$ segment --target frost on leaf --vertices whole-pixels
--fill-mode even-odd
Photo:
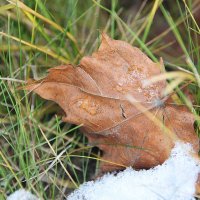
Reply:
[[[101,162],[101,172],[112,171],[127,166],[132,166],[139,169],[152,167],[162,163],[167,159],[174,145],[174,141],[165,132],[165,127],[172,131],[179,139],[192,144],[195,151],[198,151],[198,138],[195,133],[193,127],[194,119],[192,115],[185,106],[181,106],[166,104],[163,106],[156,106],[155,102],[159,100],[165,101],[162,96],[162,92],[166,85],[166,81],[162,81],[146,86],[143,84],[145,80],[161,73],[161,64],[153,62],[137,48],[133,47],[125,42],[111,39],[107,35],[102,34],[102,42],[98,51],[89,56],[83,57],[79,65],[75,66],[69,65],[61,66],[50,69],[47,77],[39,81],[31,81],[27,86],[27,90],[32,90],[44,98],[56,102],[64,110],[66,115],[63,119],[63,121],[79,125],[83,124],[83,132],[88,138],[90,143],[100,148],[103,152],[103,159],[108,162]],[[145,110],[149,111],[164,124],[161,128],[145,115]],[[139,109],[127,100],[127,95],[130,95],[146,109],[144,110]]]

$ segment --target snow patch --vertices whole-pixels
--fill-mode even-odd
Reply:
[[[104,175],[103,177],[95,181],[92,181],[82,184],[79,189],[75,190],[72,194],[68,196],[67,200],[148,200],[194,200],[195,188],[195,183],[197,179],[198,175],[200,171],[200,165],[198,161],[191,156],[192,148],[190,144],[186,144],[178,141],[173,149],[169,158],[163,164],[151,169],[147,170],[143,170],[137,171],[131,168],[128,168],[122,172],[121,172],[116,175],[113,173]]]
[[[28,191],[25,190],[25,189],[22,189],[18,190],[10,195],[7,199],[8,200],[39,200],[37,197]]]

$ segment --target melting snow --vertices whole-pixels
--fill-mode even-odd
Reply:
[[[6,199],[8,200],[39,200],[38,198],[28,191],[24,190],[25,189],[22,189],[18,190],[12,194]]]
[[[192,149],[191,145],[178,142],[175,146],[171,153],[171,157],[161,165],[156,167],[149,170],[143,170],[137,171],[131,168],[128,168],[122,172],[118,173],[117,175],[111,174],[106,174],[101,178],[95,181],[91,181],[83,184],[68,197],[67,200],[148,200],[194,200],[193,196],[195,192],[195,183],[197,179],[198,175],[200,171],[200,165],[196,159],[192,157],[190,153]]]

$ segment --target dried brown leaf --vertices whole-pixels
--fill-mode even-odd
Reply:
[[[101,162],[101,170],[104,172],[119,169],[123,166],[132,166],[136,168],[149,168],[162,163],[167,159],[174,144],[174,140],[165,132],[166,127],[177,136],[180,140],[191,143],[196,151],[199,149],[198,138],[193,129],[194,117],[185,106],[178,106],[165,103],[166,99],[162,97],[162,92],[166,85],[166,81],[161,81],[144,87],[144,80],[161,73],[161,67],[162,63],[154,63],[144,54],[137,48],[133,47],[127,43],[122,41],[110,39],[107,35],[103,34],[101,46],[98,51],[89,56],[83,58],[78,66],[67,65],[57,67],[50,69],[47,77],[39,81],[33,81],[27,85],[27,89],[32,90],[44,98],[58,103],[67,116],[63,117],[63,121],[79,125],[83,123],[83,130],[92,144],[98,146],[103,152],[103,159],[110,162]],[[163,127],[158,126],[154,121],[145,115],[146,110],[151,112],[155,118],[160,120],[163,124]],[[127,95],[131,95],[144,109],[139,109],[127,100]]]

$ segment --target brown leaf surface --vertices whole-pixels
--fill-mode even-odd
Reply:
[[[71,65],[61,66],[50,69],[47,77],[39,81],[33,81],[27,85],[27,89],[32,90],[44,98],[56,102],[61,106],[67,115],[63,117],[63,121],[79,125],[83,123],[83,132],[87,135],[89,142],[103,150],[103,155],[102,159],[109,162],[101,162],[101,170],[104,172],[119,169],[125,166],[132,166],[136,168],[149,168],[162,163],[167,159],[174,144],[174,140],[165,132],[165,127],[175,134],[178,139],[191,143],[196,151],[199,149],[198,138],[194,131],[193,125],[194,119],[192,115],[185,106],[178,106],[167,104],[160,106],[156,106],[156,102],[166,102],[162,97],[162,92],[166,85],[165,80],[145,87],[143,81],[151,77],[161,73],[161,67],[162,63],[154,63],[144,54],[137,48],[133,47],[127,43],[122,41],[110,39],[107,35],[103,34],[101,46],[98,51],[82,59],[79,66],[75,67]],[[127,100],[127,95],[131,95],[137,102],[135,106]],[[154,117],[163,123],[163,128],[153,121]],[[145,111],[150,111],[153,115],[152,119],[146,116]],[[138,102],[144,109],[142,110],[137,107]]]

